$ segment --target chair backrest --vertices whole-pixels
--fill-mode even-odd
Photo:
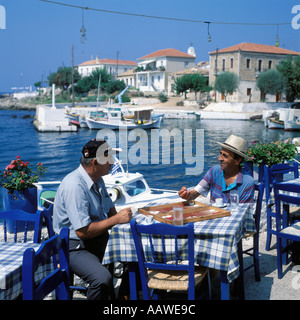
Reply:
[[[29,248],[24,252],[22,269],[23,289],[23,300],[40,300],[56,289],[56,298],[59,300],[70,300],[69,287],[69,228],[63,228],[60,233],[43,242],[37,252],[32,248]],[[59,260],[59,264],[56,264],[53,271],[42,279],[42,281],[38,284],[35,283],[35,273],[38,267],[39,266],[51,262],[51,259],[58,254]]]
[[[255,220],[255,222],[256,230],[259,231],[260,227],[260,221],[262,205],[264,192],[265,187],[264,183],[258,183],[260,184],[255,184],[255,190],[258,191],[256,202],[256,207],[254,216]]]
[[[162,224],[138,225],[134,219],[130,223],[137,254],[139,267],[142,282],[143,292],[148,291],[147,285],[148,281],[147,269],[174,270],[183,270],[188,271],[189,279],[189,293],[195,290],[194,276],[195,272],[194,267],[194,227],[192,223],[184,226],[175,226],[167,224]],[[188,245],[188,255],[183,259],[188,261],[188,264],[179,264],[181,257],[182,247]],[[146,247],[150,248],[149,252],[145,253],[142,243],[146,239],[148,243]],[[172,250],[172,256],[168,259],[168,253]],[[170,245],[172,248],[170,251]]]
[[[297,161],[292,161],[294,162],[290,165],[285,163],[279,164],[274,165],[270,167],[266,165],[264,167],[265,186],[266,194],[266,198],[267,204],[269,199],[273,184],[279,181],[277,180],[278,176],[290,173],[294,173],[294,177],[292,178],[298,178],[299,176],[299,167]]]
[[[281,205],[282,203],[289,204],[300,205],[300,184],[295,184],[286,182],[284,183],[275,183],[274,186],[275,205],[276,207],[276,225],[277,231],[281,231]]]
[[[12,209],[14,210],[4,211],[0,212],[0,219],[3,224],[3,239],[6,243],[9,237],[8,233],[13,233],[14,235],[13,239],[15,243],[19,240],[17,239],[18,233],[23,233],[23,237],[22,241],[26,243],[27,239],[28,231],[33,229],[33,242],[39,243],[41,239],[41,229],[43,216],[39,210],[35,213],[29,213],[19,209]]]
[[[53,204],[52,204],[47,208],[49,209],[45,209],[42,211],[42,215],[46,225],[48,232],[49,237],[51,237],[55,235],[55,232],[54,232],[52,219],[53,215]]]

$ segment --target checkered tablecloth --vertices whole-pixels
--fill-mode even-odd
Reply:
[[[239,275],[239,266],[237,244],[246,233],[250,231],[255,231],[255,226],[252,214],[251,205],[245,204],[239,206],[239,211],[228,216],[194,223],[195,243],[195,261],[197,264],[224,271],[227,271],[227,276],[229,283]],[[121,224],[113,227],[111,231],[105,254],[103,260],[103,264],[108,264],[114,262],[137,262],[137,257],[133,240],[129,224]],[[133,218],[139,223],[148,223],[146,217],[142,214],[136,214]],[[161,223],[154,220],[152,221],[155,223]],[[144,248],[146,252],[148,248]]]
[[[41,244],[33,243],[32,242],[22,243],[0,242],[0,300],[12,300],[17,298],[22,292],[22,270],[23,254],[27,248],[32,248],[36,251],[38,250]],[[47,270],[51,270],[51,265],[47,265],[39,267],[35,275],[37,280],[41,280]]]

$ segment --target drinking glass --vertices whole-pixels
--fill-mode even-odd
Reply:
[[[230,192],[230,198],[231,210],[234,211],[238,211],[239,201],[239,194],[237,190],[233,190],[231,191]]]
[[[183,224],[183,207],[181,206],[174,206],[173,209],[173,217],[174,225],[177,226],[182,226]]]

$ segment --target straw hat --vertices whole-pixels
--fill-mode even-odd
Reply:
[[[220,146],[237,154],[244,158],[246,160],[250,159],[249,158],[246,154],[246,145],[247,145],[246,141],[242,138],[235,135],[230,135],[227,140],[223,143],[217,142]]]

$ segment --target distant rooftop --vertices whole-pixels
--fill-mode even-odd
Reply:
[[[86,61],[78,65],[81,66],[94,65],[103,64],[128,65],[132,66],[136,66],[138,64],[134,61],[121,60],[113,59],[95,59],[87,61]]]
[[[138,60],[142,60],[151,58],[166,57],[176,57],[191,58],[195,59],[195,57],[191,55],[180,51],[176,49],[170,48],[169,49],[165,49],[159,50],[149,54],[137,59]]]
[[[287,55],[288,54],[296,55],[300,55],[300,52],[298,52],[278,47],[269,45],[250,43],[244,42],[233,46],[218,50],[218,53],[235,52],[237,51],[252,52],[266,53],[279,54]],[[215,51],[211,52],[210,53],[210,54],[214,54],[217,52]]]

